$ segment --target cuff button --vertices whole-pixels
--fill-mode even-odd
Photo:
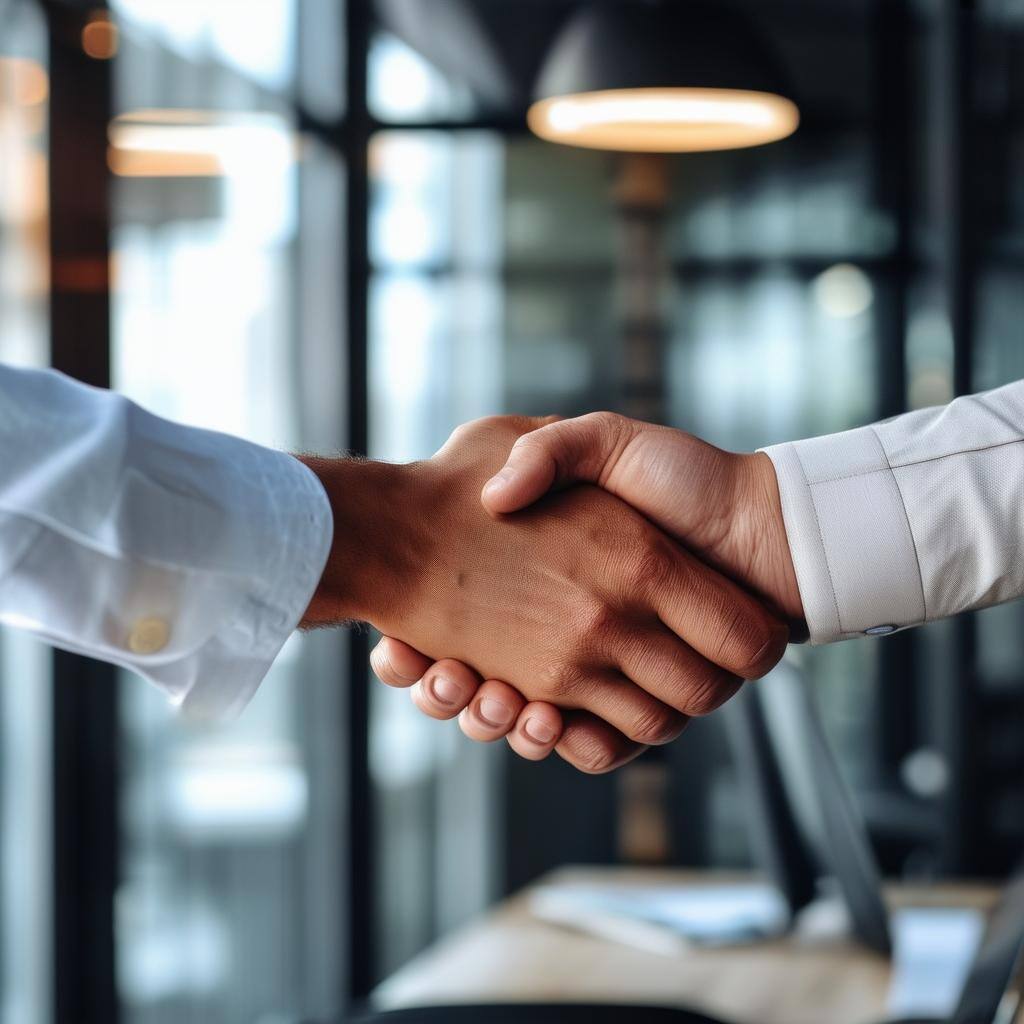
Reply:
[[[880,636],[889,634],[895,632],[897,628],[895,625],[889,624],[884,624],[869,628],[864,631],[864,634],[868,636]]]
[[[149,655],[157,653],[165,648],[169,639],[170,631],[168,623],[162,618],[151,617],[138,620],[132,627],[128,640],[128,646],[131,652],[141,655]]]

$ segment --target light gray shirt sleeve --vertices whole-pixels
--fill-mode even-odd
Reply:
[[[1024,380],[986,393],[959,398],[946,406],[912,412],[887,421],[837,434],[765,448],[776,469],[786,529],[812,643],[825,643],[857,636],[882,634],[1020,597],[1024,592],[1024,385]]]

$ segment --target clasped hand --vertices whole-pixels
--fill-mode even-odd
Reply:
[[[728,454],[682,432],[601,413],[561,422],[496,416],[459,427],[432,460],[385,470],[380,525],[395,535],[389,560],[377,570],[393,583],[390,599],[368,619],[386,636],[371,657],[375,673],[388,685],[410,687],[418,707],[433,718],[459,717],[464,733],[479,741],[504,737],[521,756],[539,760],[553,749],[584,772],[608,772],[648,747],[676,739],[692,716],[707,714],[776,664],[803,616],[786,539],[773,467],[766,456]]]

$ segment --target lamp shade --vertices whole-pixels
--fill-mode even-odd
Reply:
[[[744,18],[721,4],[688,3],[684,0],[636,1],[586,6],[573,15],[555,41],[542,67],[528,119],[531,129],[543,139],[577,146],[622,151],[675,152],[744,148],[782,139],[795,131],[800,117],[780,70],[767,47]]]

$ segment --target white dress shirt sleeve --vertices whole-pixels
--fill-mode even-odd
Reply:
[[[54,645],[130,668],[164,689],[175,703],[200,716],[233,715],[248,701],[309,603],[326,561],[334,525],[328,501],[316,476],[295,458],[229,436],[177,425],[150,414],[119,395],[84,386],[54,372],[26,371],[0,366],[0,622],[29,629]]]
[[[787,534],[812,643],[824,643],[864,634],[877,635],[1024,596],[1024,380],[990,392],[959,398],[945,407],[926,409],[852,431],[766,448],[777,473]]]

